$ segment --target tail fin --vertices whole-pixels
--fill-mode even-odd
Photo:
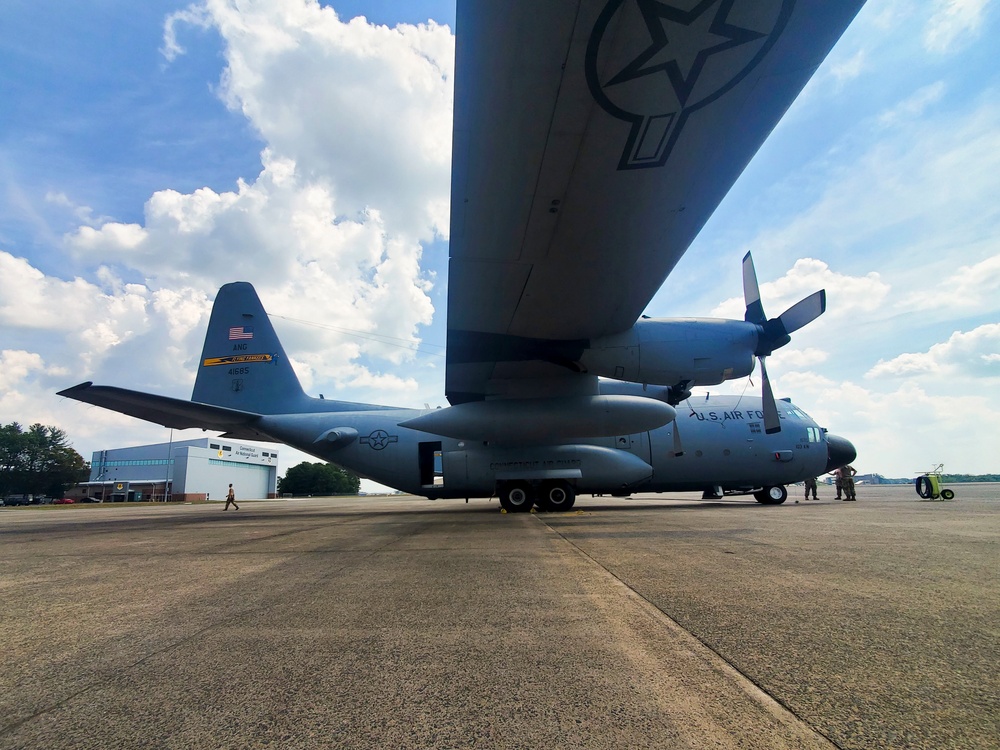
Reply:
[[[253,286],[245,281],[225,285],[219,291],[214,304],[192,396],[192,401],[261,414],[291,413],[300,411],[309,398],[303,391]]]

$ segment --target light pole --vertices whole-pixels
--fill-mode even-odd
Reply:
[[[172,438],[173,428],[171,428],[169,434],[167,457],[166,464],[166,470],[163,500],[165,504],[168,500],[168,494],[171,477],[171,464]]]

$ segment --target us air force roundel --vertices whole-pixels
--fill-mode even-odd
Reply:
[[[617,169],[622,170],[662,167],[666,162],[690,115],[712,104],[746,77],[763,59],[785,28],[795,0],[695,0],[691,2],[652,0],[610,0],[598,18],[588,42],[585,65],[588,85],[596,102],[609,114],[631,125]]]
[[[389,444],[398,442],[398,436],[394,435],[389,435],[385,430],[377,429],[372,432],[367,436],[359,438],[359,443],[363,445],[368,445],[375,450],[384,450]]]

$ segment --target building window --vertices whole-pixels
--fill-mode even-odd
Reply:
[[[275,467],[271,466],[246,463],[222,459],[209,459],[209,465],[222,466],[229,468],[246,470],[269,471]]]

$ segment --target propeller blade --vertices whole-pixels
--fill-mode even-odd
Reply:
[[[757,278],[751,254],[749,251],[744,257],[742,266],[744,296],[746,307],[745,322],[762,323],[767,319],[761,303]]]
[[[826,306],[826,299],[825,290],[821,290],[801,300],[780,315],[778,319],[787,334],[793,333],[811,322],[825,312]]]
[[[765,358],[762,356],[758,358],[761,366],[762,378],[762,400],[764,416],[764,424],[766,434],[774,434],[781,431],[780,421],[775,400],[766,369]]]
[[[683,455],[684,451],[683,450],[681,439],[679,432],[679,424],[677,421],[675,415],[673,434],[673,453],[675,457],[679,457]]]
[[[775,350],[791,342],[790,334],[798,330],[814,320],[826,310],[826,299],[825,290],[821,290],[799,301],[778,317],[766,321],[760,324],[761,328],[755,353],[759,357],[768,356]]]

